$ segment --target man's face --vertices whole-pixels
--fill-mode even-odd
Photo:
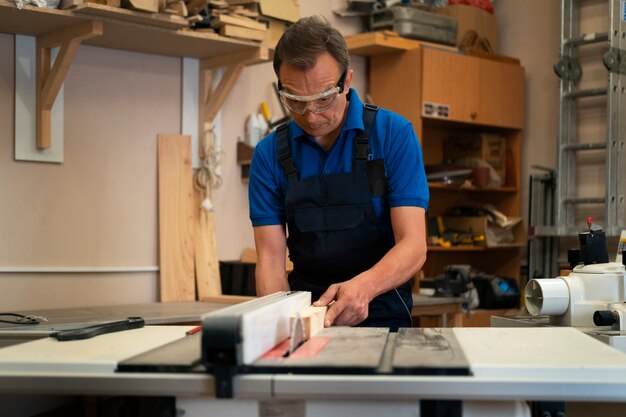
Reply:
[[[338,63],[330,54],[324,53],[318,56],[316,64],[312,69],[304,71],[282,64],[279,71],[279,78],[282,85],[282,91],[298,96],[316,96],[335,88],[342,74]],[[348,70],[345,80],[345,88],[331,107],[319,113],[314,112],[309,107],[302,115],[290,110],[290,114],[296,123],[308,134],[317,139],[328,139],[327,135],[333,135],[342,125],[347,104],[346,97],[352,76],[352,70]]]

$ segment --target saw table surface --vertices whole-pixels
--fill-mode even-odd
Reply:
[[[20,314],[44,317],[49,321],[42,321],[40,325],[20,325],[4,323],[0,323],[0,331],[9,330],[61,330],[75,327],[76,324],[89,325],[121,320],[134,316],[143,317],[147,325],[199,323],[201,315],[228,306],[228,304],[213,302],[181,302],[179,303],[153,303],[116,305],[55,309],[19,311]]]

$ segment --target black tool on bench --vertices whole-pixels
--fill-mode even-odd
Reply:
[[[88,326],[81,328],[61,331],[51,334],[51,337],[53,337],[60,341],[81,340],[91,338],[98,335],[139,328],[144,327],[145,323],[144,319],[140,317],[130,317],[126,320]]]

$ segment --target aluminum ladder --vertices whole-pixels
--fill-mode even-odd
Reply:
[[[551,234],[558,236],[573,236],[582,230],[584,223],[577,220],[577,211],[584,205],[604,205],[604,228],[608,236],[618,236],[624,227],[626,215],[624,197],[626,190],[626,150],[623,145],[626,138],[626,102],[624,98],[626,85],[626,0],[608,0],[609,28],[607,33],[580,34],[580,0],[562,0],[561,45],[561,57],[555,65],[555,71],[560,78],[560,111],[559,118],[557,175],[555,224]],[[577,158],[582,152],[606,150],[606,186],[604,195],[586,196],[577,195]],[[603,96],[607,99],[606,140],[590,141],[581,141],[577,134],[577,105],[580,99]],[[578,61],[580,46],[603,42],[608,43],[608,50],[603,56],[603,63],[608,71],[608,82],[605,88],[578,89],[577,85],[582,75],[581,67]]]
[[[580,5],[586,0],[561,0],[561,56],[553,68],[560,79],[560,101],[556,173],[530,175],[529,214],[528,277],[553,277],[557,272],[560,237],[575,236],[585,229],[585,216],[581,214],[584,209],[595,209],[596,213],[603,212],[604,217],[600,222],[608,236],[619,236],[625,222],[624,194],[626,190],[626,151],[624,147],[626,116],[626,102],[624,98],[626,83],[626,0],[606,0],[609,23],[606,32],[580,34]],[[606,133],[604,139],[580,140],[577,130],[578,110],[579,101],[596,96],[606,103]],[[578,195],[577,178],[581,153],[590,151],[601,152],[606,161],[605,169],[606,187],[592,196]],[[604,66],[608,71],[606,87],[601,88],[580,89],[579,83],[582,77],[582,68],[579,62],[579,48],[587,45],[604,43],[608,47],[602,58]],[[551,171],[540,167],[544,171]]]

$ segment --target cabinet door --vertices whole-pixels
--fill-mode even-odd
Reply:
[[[518,65],[426,48],[423,53],[423,89],[422,116],[428,118],[441,118],[455,121],[510,128],[523,128],[524,122],[524,68]],[[427,114],[428,110],[438,105],[445,107],[443,113]]]
[[[441,118],[455,121],[475,123],[479,106],[479,59],[472,57],[426,48],[423,52],[423,77],[422,116],[428,118]],[[447,114],[428,114],[428,106],[442,106],[447,107]]]
[[[485,59],[481,59],[479,73],[480,77],[479,84],[480,89],[479,93],[480,97],[476,122],[482,124],[523,129],[524,123],[524,68],[518,65],[499,62]]]

